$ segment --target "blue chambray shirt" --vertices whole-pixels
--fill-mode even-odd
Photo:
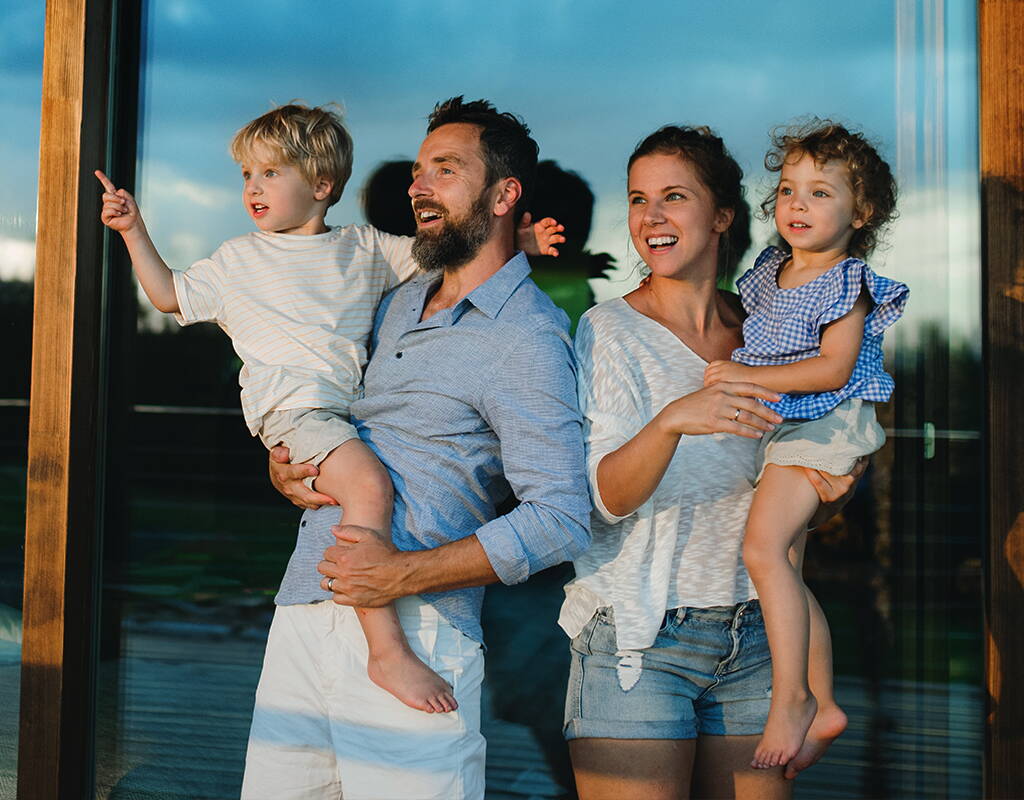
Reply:
[[[364,376],[364,396],[352,406],[352,419],[362,438],[388,468],[396,491],[391,537],[399,550],[429,549],[476,534],[499,578],[506,584],[520,583],[540,569],[575,558],[589,546],[589,500],[576,387],[576,369],[566,317],[530,279],[526,257],[519,252],[492,277],[451,308],[419,321],[429,291],[442,276],[419,274],[383,299],[376,315],[372,356]],[[316,602],[331,598],[319,586],[320,575],[314,568],[334,539],[329,529],[339,519],[336,507],[304,513],[296,546],[275,602],[282,605]],[[483,586],[423,595],[454,627],[482,643],[480,620]],[[495,508],[512,493],[521,503],[506,515],[496,516]]]

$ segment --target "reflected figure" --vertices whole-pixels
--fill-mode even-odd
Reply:
[[[412,181],[411,175],[413,162],[406,160],[397,160],[380,163],[369,176],[360,193],[362,208],[367,223],[384,232],[401,236],[415,236],[416,226],[409,200],[408,189]]]
[[[576,172],[565,170],[552,160],[545,160],[538,163],[536,187],[531,205],[531,212],[535,220],[551,216],[564,225],[566,241],[559,245],[559,257],[543,256],[531,257],[532,277],[538,285],[570,318],[571,333],[574,333],[580,316],[594,304],[594,296],[588,279],[604,277],[606,271],[614,266],[614,259],[608,253],[591,253],[585,249],[590,232],[595,198],[587,182]]]

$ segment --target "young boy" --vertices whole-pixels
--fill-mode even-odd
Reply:
[[[282,443],[289,448],[293,462],[309,462],[319,467],[315,488],[341,504],[345,523],[390,532],[393,490],[389,475],[349,422],[349,405],[357,397],[376,305],[383,295],[418,269],[411,255],[412,238],[388,235],[368,226],[327,227],[324,220],[328,208],[338,201],[352,170],[352,140],[337,115],[325,108],[290,104],[272,110],[241,128],[231,143],[231,156],[242,166],[243,204],[259,230],[228,241],[185,271],[171,271],[155,249],[133,197],[96,170],[104,189],[101,222],[122,235],[143,290],[157,310],[173,313],[181,325],[214,320],[227,332],[243,364],[239,379],[246,426],[270,448]],[[428,712],[448,712],[457,707],[451,686],[419,660],[407,643],[393,607],[357,610],[369,646],[368,677],[407,705]],[[530,227],[528,218],[517,236],[534,253],[556,253],[560,227],[550,218]]]

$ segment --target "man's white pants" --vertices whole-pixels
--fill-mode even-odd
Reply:
[[[366,673],[368,647],[353,609],[328,601],[309,605],[280,606],[275,610],[256,698],[241,795],[244,800],[321,800],[478,800],[484,796],[485,742],[480,732],[480,695],[483,672],[482,647],[455,629],[430,605],[415,595],[395,602],[400,621],[414,653],[451,684],[460,708],[451,713],[431,714],[412,709],[371,682]]]

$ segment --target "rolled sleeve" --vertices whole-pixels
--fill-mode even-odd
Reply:
[[[550,324],[518,340],[496,370],[482,403],[482,413],[499,438],[504,474],[520,504],[507,514],[483,525],[475,532],[495,572],[504,584],[520,583],[539,570],[578,557],[590,544],[589,518],[590,502],[587,488],[581,417],[578,409],[575,361],[566,337]]]

